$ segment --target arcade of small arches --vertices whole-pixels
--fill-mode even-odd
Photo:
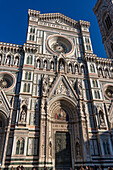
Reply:
[[[36,58],[35,68],[38,69],[50,70],[57,71],[55,70],[67,72],[73,74],[87,74],[87,70],[85,64],[83,63],[69,62],[66,61],[62,58],[59,59],[57,63],[55,60],[50,60],[50,61],[44,58]],[[108,67],[99,65],[97,67],[97,72],[99,77],[108,78],[113,78],[113,68],[109,69]],[[91,63],[90,66],[90,72],[92,73],[96,73],[96,69],[94,65],[94,64]],[[32,59],[33,60],[32,56],[28,56],[26,64],[31,64],[33,63]]]
[[[13,66],[19,66],[20,65],[20,61],[21,57],[19,53],[18,55],[18,53],[14,55],[9,53],[6,54],[0,53],[0,65],[4,65]]]
[[[102,66],[98,65],[97,68],[98,77],[107,78],[113,78],[113,68],[110,69],[105,66]],[[90,64],[90,72],[92,73],[96,73],[94,64]]]
[[[62,58],[60,59],[59,60],[57,65],[56,62],[52,60],[52,61],[49,62],[48,60],[44,59],[43,60],[39,58],[37,58],[36,63],[35,69],[36,67],[36,69],[40,69],[43,70],[41,69],[50,70],[56,71],[56,70],[70,73],[75,74],[84,74],[86,73],[86,69],[84,64],[77,63],[71,62],[67,62],[63,59]]]

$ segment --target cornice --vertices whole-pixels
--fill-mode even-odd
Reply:
[[[81,19],[78,23],[78,21],[75,21],[75,20],[60,13],[50,13],[40,14],[40,11],[36,11],[36,10],[29,9],[28,12],[28,16],[30,17],[34,17],[38,19],[38,21],[44,21],[53,19],[57,20],[55,19],[61,19],[65,21],[63,22],[70,24],[74,26],[78,24],[79,23],[80,25],[84,25],[89,27],[90,25],[91,24],[87,21],[82,21]]]
[[[113,59],[103,58],[99,57],[95,54],[93,54],[85,53],[85,58],[88,62],[88,60],[93,62],[97,62],[107,64],[113,64]]]
[[[89,28],[90,26],[90,22],[82,20],[79,20],[79,24],[83,26],[85,26]]]
[[[23,46],[22,45],[14,44],[10,43],[0,42],[0,46],[13,47],[23,48]]]

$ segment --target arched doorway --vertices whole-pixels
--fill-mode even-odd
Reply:
[[[1,110],[0,112],[0,163],[2,161],[2,157],[4,144],[5,134],[6,120],[6,116],[5,115]]]
[[[50,159],[50,156],[53,163],[53,169],[67,169],[74,168],[74,161],[76,156],[75,149],[76,151],[75,144],[75,139],[80,137],[79,135],[78,116],[76,110],[76,103],[72,102],[71,100],[67,100],[67,99],[62,98],[58,100],[53,102],[51,105],[49,109],[49,114],[48,119],[49,117],[48,128],[48,134],[47,136],[49,140],[52,144],[51,148],[52,150],[51,154],[52,155],[48,155]]]

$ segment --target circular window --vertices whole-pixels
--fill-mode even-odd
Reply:
[[[73,43],[68,39],[66,37],[58,35],[54,35],[53,37],[53,35],[49,37],[47,41],[47,46],[51,52],[56,53],[58,54],[63,53],[67,54],[72,52],[74,49]]]
[[[113,86],[111,85],[107,85],[109,86],[105,87],[104,91],[105,95],[108,99],[113,99]]]
[[[0,87],[3,88],[7,89],[8,88],[12,86],[14,81],[12,76],[10,74],[3,72],[4,73],[0,73]]]

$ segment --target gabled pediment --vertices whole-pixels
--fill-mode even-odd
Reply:
[[[9,101],[4,91],[2,90],[0,90],[0,110],[5,113],[6,117],[9,117],[11,106]]]
[[[54,22],[58,21],[56,22],[62,22],[62,23],[70,25],[75,26],[78,22],[73,19],[71,19],[71,18],[64,15],[60,13],[50,13],[40,14],[40,11],[36,11],[36,10],[29,9],[28,13],[29,17],[33,17],[38,18],[38,21],[53,21],[51,22],[56,21]]]
[[[58,96],[64,96],[68,97],[72,99],[77,103],[77,99],[78,99],[77,95],[75,91],[71,85],[68,79],[65,75],[60,75],[57,79],[57,80],[53,85],[51,90],[50,88],[50,91],[48,95],[49,100],[50,100],[55,97]]]

